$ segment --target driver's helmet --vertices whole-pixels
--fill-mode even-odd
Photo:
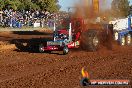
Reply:
[[[63,38],[66,39],[67,37],[67,35],[63,35]]]
[[[68,38],[67,37],[67,35],[63,34],[59,34],[59,38],[64,39]]]

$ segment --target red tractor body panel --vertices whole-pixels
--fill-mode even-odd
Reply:
[[[53,46],[48,46],[44,47],[44,50],[47,51],[53,51],[60,50],[60,47],[55,45]]]
[[[73,42],[68,44],[68,48],[71,48],[69,49],[74,48],[75,48],[79,47],[80,43],[80,41],[75,41],[77,42]]]
[[[59,35],[60,34],[64,34],[68,35],[68,31],[65,29],[61,29],[57,31]]]
[[[84,24],[84,20],[80,18],[74,18],[76,19],[71,19],[70,24],[71,22],[71,29],[72,29],[70,34],[70,30],[69,32],[68,29],[65,28],[57,30],[57,34],[58,35],[54,34],[55,41],[47,41],[47,43],[43,48],[43,50],[48,51],[62,51],[65,45],[63,45],[64,41],[65,41],[65,38],[63,38],[63,35],[66,35],[67,36],[66,40],[68,40],[70,41],[67,43],[66,42],[66,47],[67,45],[68,49],[78,48],[80,45],[80,41],[81,31],[83,30]],[[72,37],[72,40],[70,40],[69,39],[69,37]],[[65,25],[66,26],[69,24]],[[54,33],[56,33],[55,31]]]

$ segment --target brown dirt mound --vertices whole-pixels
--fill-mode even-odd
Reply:
[[[9,42],[6,42],[0,41],[0,50],[11,49],[15,49],[16,48],[14,44],[9,44]]]

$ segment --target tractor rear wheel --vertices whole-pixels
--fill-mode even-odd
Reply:
[[[100,43],[99,39],[99,35],[97,30],[91,30],[93,29],[89,30],[88,30],[82,33],[81,38],[81,48],[85,50],[91,51],[94,52],[92,51],[97,51],[99,47],[99,41]]]

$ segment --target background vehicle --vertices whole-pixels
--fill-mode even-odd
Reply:
[[[120,19],[113,21],[110,22],[110,24],[113,24],[114,35],[114,39],[118,41],[120,45],[124,46],[125,45],[131,45],[132,41],[131,39],[132,27],[132,22],[131,24],[132,16],[130,15],[129,14],[128,18]]]

